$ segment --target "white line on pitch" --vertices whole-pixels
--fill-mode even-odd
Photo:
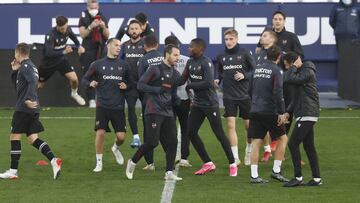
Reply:
[[[166,180],[165,183],[162,193],[160,203],[170,203],[172,199],[172,198],[175,188],[176,181],[174,180]],[[178,142],[176,156],[176,160],[179,160],[181,155],[180,153],[181,151],[181,135],[180,126],[178,127],[177,136]],[[179,170],[179,164],[176,164],[174,173],[177,175]]]

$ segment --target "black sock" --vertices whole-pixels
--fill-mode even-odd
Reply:
[[[19,160],[21,155],[21,144],[20,140],[12,140],[11,143],[11,149],[10,153],[11,157],[11,163],[10,168],[13,169],[18,169]]]
[[[39,138],[37,139],[33,142],[33,146],[38,149],[41,153],[47,157],[50,162],[54,157],[55,159],[55,157],[48,144],[40,139]]]

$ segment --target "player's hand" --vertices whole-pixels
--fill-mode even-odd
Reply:
[[[239,81],[245,78],[244,74],[240,72],[236,71],[236,75],[235,73],[234,78],[236,81]]]
[[[219,79],[215,79],[214,82],[215,87],[219,87],[220,80]]]
[[[287,120],[284,114],[280,114],[282,115],[278,115],[278,119],[277,122],[278,126],[280,126],[286,123],[287,121]]]
[[[101,20],[99,24],[99,26],[103,29],[107,28],[106,27],[106,26],[105,22]]]
[[[295,62],[294,61],[294,65],[297,67],[295,68],[301,68],[302,64],[302,62],[300,56],[299,56]]]
[[[79,46],[78,51],[78,55],[80,56],[85,52],[85,48],[83,46]]]
[[[92,29],[98,27],[100,24],[100,20],[97,19],[93,20],[94,21],[90,24],[90,28]]]
[[[98,84],[98,82],[94,80],[92,81],[91,81],[89,86],[95,88]]]
[[[72,52],[73,51],[72,47],[68,45],[68,47],[67,45],[64,51],[64,54],[67,54]]]
[[[27,100],[24,102],[27,107],[31,109],[37,108],[38,104],[36,101]]]
[[[14,71],[18,70],[21,66],[21,65],[15,58],[11,63],[11,67],[13,71]]]
[[[127,89],[127,85],[123,82],[119,82],[121,83],[118,83],[120,89],[122,90],[126,90]]]

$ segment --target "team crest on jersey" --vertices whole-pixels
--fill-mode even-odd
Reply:
[[[200,64],[197,68],[198,72],[201,68],[201,65]]]
[[[113,70],[115,68],[111,67],[110,70]]]
[[[209,67],[212,67],[212,63],[210,62],[208,63]]]
[[[152,128],[156,128],[157,124],[156,123],[152,123]]]
[[[162,82],[164,79],[164,77],[161,77]]]
[[[229,59],[231,62],[233,58],[231,57]]]
[[[132,49],[135,49],[135,46],[132,46]]]
[[[130,49],[130,45],[129,44],[127,48]]]
[[[169,78],[171,76],[168,74],[166,74],[166,77]]]
[[[237,59],[239,62],[242,58],[242,56],[237,56]]]
[[[122,69],[122,67],[118,67],[118,70],[121,71]]]
[[[105,66],[103,66],[102,69],[105,70]]]
[[[283,40],[282,42],[283,44],[287,44],[287,40]]]
[[[224,56],[222,60],[225,61],[226,59]]]

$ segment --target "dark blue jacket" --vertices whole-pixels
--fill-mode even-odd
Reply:
[[[354,4],[347,6],[341,2],[334,6],[330,14],[330,18],[329,22],[331,26],[334,30],[334,34],[335,34],[337,40],[342,39],[356,39],[360,38],[360,7]]]

